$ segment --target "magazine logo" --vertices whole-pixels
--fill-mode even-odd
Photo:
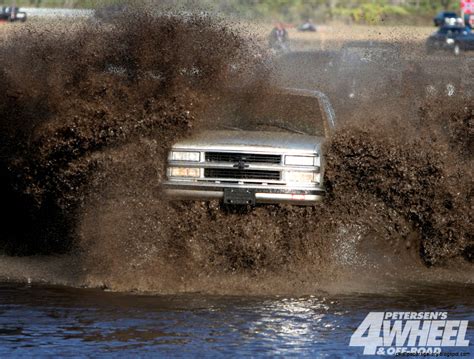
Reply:
[[[470,342],[466,338],[468,320],[448,320],[448,312],[370,312],[352,335],[350,341],[350,346],[357,346],[364,347],[363,355],[402,355],[406,354],[421,355],[440,354],[443,347],[468,347]]]

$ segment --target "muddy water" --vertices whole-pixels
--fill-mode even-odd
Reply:
[[[324,357],[362,357],[362,347],[349,347],[350,336],[370,311],[447,311],[450,319],[471,321],[466,337],[471,341],[471,346],[466,348],[445,348],[445,352],[460,352],[474,355],[474,301],[474,287],[461,285],[421,286],[408,284],[405,288],[381,295],[354,294],[333,296],[322,293],[316,295],[300,297],[271,297],[209,296],[198,294],[163,296],[146,296],[111,293],[95,290],[85,290],[50,287],[0,285],[0,356],[28,356],[33,353],[37,356],[95,356],[99,355],[127,357],[136,356],[225,356],[275,356],[302,355]]]

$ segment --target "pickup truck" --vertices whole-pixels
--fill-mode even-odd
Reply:
[[[286,203],[302,205],[311,205],[323,199],[325,194],[324,179],[324,155],[322,145],[336,124],[334,111],[327,97],[319,91],[292,89],[280,89],[275,93],[266,95],[245,93],[225,95],[215,101],[207,116],[210,129],[206,129],[173,145],[169,153],[167,165],[167,181],[163,183],[164,192],[170,199],[187,200],[220,200],[229,205],[253,205],[263,203]]]
[[[436,32],[429,37],[426,44],[427,52],[432,53],[437,50],[443,50],[452,51],[455,55],[459,55],[463,51],[474,51],[474,33],[468,28],[464,26],[447,26],[443,26]]]

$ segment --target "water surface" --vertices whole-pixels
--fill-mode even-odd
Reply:
[[[211,296],[196,294],[165,296],[137,295],[110,293],[98,290],[27,286],[4,284],[0,286],[0,357],[21,356],[68,356],[75,355],[88,356],[99,355],[128,357],[135,356],[228,356],[276,356],[299,355],[325,357],[362,357],[362,348],[348,346],[351,334],[370,311],[447,311],[450,319],[471,320],[467,338],[471,340],[471,347],[449,351],[460,351],[474,355],[472,348],[474,315],[473,286],[446,285],[411,287],[404,291],[382,295],[357,294],[338,296],[321,294],[296,298],[280,297]]]

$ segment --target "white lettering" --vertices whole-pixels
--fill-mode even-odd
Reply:
[[[407,325],[403,326],[403,320],[396,320],[394,323],[392,328],[390,327],[391,321],[383,321],[383,340],[384,346],[391,346],[395,339],[395,344],[393,345],[399,346],[403,346],[411,330],[411,326]]]
[[[457,330],[453,328],[458,327],[459,327],[460,321],[450,320],[446,321],[446,325],[443,333],[441,345],[444,346],[456,346],[456,339],[451,339],[451,337],[453,337],[457,335]]]
[[[352,335],[350,341],[350,346],[363,346],[364,348],[363,355],[375,355],[377,347],[382,346],[383,342],[381,336],[380,338],[380,333],[384,316],[384,312],[370,312],[367,316]],[[367,332],[366,336],[363,335]]]
[[[440,346],[441,344],[441,336],[443,335],[443,331],[442,329],[445,325],[445,321],[441,321],[435,320],[431,322],[431,326],[427,343],[427,346]]]
[[[414,321],[411,328],[409,340],[407,345],[410,347],[416,346],[417,337],[418,339],[419,337],[418,346],[426,346],[426,344],[428,337],[431,324],[431,322],[429,321],[423,321],[423,324],[421,330],[420,327],[420,321]]]
[[[456,346],[469,346],[469,342],[471,341],[465,339],[467,329],[468,325],[468,321],[460,321],[460,322],[457,339],[456,342]]]

